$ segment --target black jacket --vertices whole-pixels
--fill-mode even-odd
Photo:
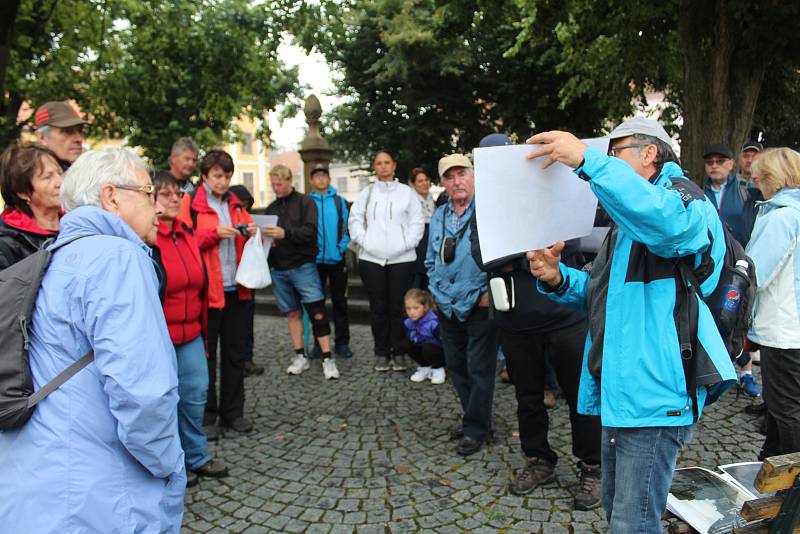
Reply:
[[[266,209],[265,214],[270,215],[278,215],[278,221],[277,225],[284,229],[286,235],[284,239],[276,240],[269,254],[269,266],[278,270],[288,270],[310,262],[315,263],[318,252],[317,231],[318,218],[316,204],[312,198],[293,190],[288,196],[274,200]]]
[[[472,254],[475,261],[491,277],[502,277],[506,279],[513,279],[514,295],[514,307],[507,312],[501,312],[493,309],[495,323],[501,330],[519,334],[536,334],[550,332],[568,327],[585,320],[585,314],[562,306],[539,292],[535,279],[531,273],[527,259],[524,253],[484,264],[480,252],[480,243],[475,219],[473,217],[470,237]],[[562,252],[562,261],[569,266],[579,268],[582,257],[579,246],[580,240],[569,240]]]
[[[10,226],[0,218],[0,270],[4,269],[39,250],[44,243],[49,239],[54,238],[56,234],[50,235],[45,235],[26,231]]]

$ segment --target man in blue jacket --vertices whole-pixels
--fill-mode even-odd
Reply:
[[[348,273],[344,256],[350,241],[347,231],[347,224],[349,213],[346,202],[330,184],[331,180],[328,169],[323,167],[318,167],[311,170],[310,179],[312,190],[310,195],[316,203],[318,216],[318,251],[316,262],[323,291],[329,283],[335,333],[335,352],[339,357],[350,358],[353,354],[349,346],[350,338],[347,296]]]
[[[463,456],[468,456],[479,451],[490,434],[498,343],[496,326],[489,316],[488,278],[475,261],[471,253],[471,220],[474,215],[474,177],[472,163],[464,154],[453,154],[440,159],[438,167],[441,181],[449,196],[448,202],[437,209],[430,222],[430,235],[425,263],[429,278],[429,289],[438,307],[440,327],[447,370],[460,401],[464,413],[461,424],[451,433],[451,439],[460,439],[455,452]]]
[[[676,259],[693,263],[702,295],[709,295],[717,286],[725,252],[724,230],[714,207],[698,187],[686,178],[672,150],[670,137],[656,121],[636,117],[621,124],[611,133],[608,155],[587,146],[570,133],[558,131],[539,133],[527,142],[542,145],[528,155],[531,159],[543,157],[544,168],[558,161],[572,168],[588,184],[612,220],[612,227],[589,272],[567,267],[559,262],[563,241],[547,249],[527,253],[533,275],[539,279],[539,289],[557,302],[588,311],[589,329],[578,396],[578,412],[602,416],[602,500],[611,533],[662,533],[661,520],[679,450],[691,439],[704,406],[735,382],[735,371],[708,307],[692,290],[677,291],[685,285],[676,280]],[[699,276],[700,260],[711,260],[712,270]],[[692,331],[685,344],[679,343],[679,332]]]

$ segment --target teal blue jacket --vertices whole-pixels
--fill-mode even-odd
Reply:
[[[341,197],[337,200],[337,191],[333,186],[329,186],[327,192],[323,195],[313,191],[309,194],[315,202],[317,207],[318,220],[317,229],[318,253],[316,259],[316,264],[337,264],[343,261],[345,252],[350,242],[350,238],[348,234],[348,223],[349,211],[345,200]],[[338,201],[341,208],[341,213],[337,207]]]
[[[717,286],[725,251],[723,228],[715,208],[694,184],[685,180],[681,168],[673,162],[665,163],[659,175],[649,181],[641,177],[624,161],[588,147],[583,166],[575,171],[585,179],[615,224],[589,273],[561,265],[563,283],[553,292],[540,282],[539,289],[557,302],[587,311],[590,322],[578,395],[578,412],[588,415],[600,415],[604,426],[620,427],[680,426],[693,424],[692,400],[687,391],[678,340],[675,309],[677,294],[675,259],[693,255],[698,266],[701,254],[710,246],[715,269],[701,285],[702,294],[709,295]],[[716,393],[735,383],[736,374],[708,307],[702,300],[692,295],[698,302],[698,344],[694,354],[702,368],[708,370],[708,383],[717,383]],[[705,403],[708,389],[704,385],[696,390],[698,418]]]

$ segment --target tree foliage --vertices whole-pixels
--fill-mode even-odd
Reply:
[[[346,4],[322,2],[316,10],[309,7],[296,18],[306,24],[296,31],[305,47],[318,49],[343,75],[337,82],[337,90],[347,101],[326,115],[337,158],[365,162],[380,148],[388,149],[397,155],[401,179],[413,166],[424,165],[436,176],[435,164],[442,155],[455,151],[470,152],[484,135],[500,130],[523,140],[535,129],[569,129],[586,136],[598,130],[604,113],[591,97],[579,97],[562,106],[557,95],[566,78],[554,71],[562,55],[558,41],[522,44],[515,55],[506,53],[515,45],[520,20],[518,7],[510,0],[494,1],[379,0],[375,1],[352,0]]]
[[[192,136],[203,146],[214,146],[234,136],[233,121],[243,113],[257,118],[283,100],[298,97],[297,69],[285,69],[277,59],[277,49],[291,2],[255,4],[246,0],[22,0],[13,43],[7,93],[36,105],[48,100],[75,98],[90,117],[90,134],[126,137],[130,145],[142,147],[146,156],[157,162],[163,162],[173,141],[180,136]],[[42,3],[53,8],[39,21]],[[33,31],[36,24],[45,28],[44,32]]]

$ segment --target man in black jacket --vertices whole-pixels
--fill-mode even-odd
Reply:
[[[299,193],[293,188],[291,170],[284,165],[276,165],[270,172],[271,185],[277,197],[266,209],[266,214],[279,216],[277,225],[264,228],[264,234],[273,239],[273,245],[268,258],[271,269],[272,287],[280,312],[286,314],[291,338],[295,354],[287,370],[288,374],[299,375],[310,367],[304,348],[303,337],[303,324],[301,306],[305,308],[310,318],[313,333],[321,348],[323,373],[326,379],[340,378],[330,347],[330,325],[326,316],[323,293],[316,265],[316,257],[318,253],[317,236],[317,211],[315,202],[309,196]]]
[[[502,279],[510,306],[505,312],[494,308],[494,319],[500,334],[500,344],[505,355],[508,372],[515,389],[520,440],[526,463],[509,485],[510,492],[516,495],[528,495],[536,486],[552,482],[555,478],[554,468],[558,458],[548,443],[548,430],[549,420],[544,401],[546,356],[549,356],[569,407],[573,453],[579,460],[579,474],[580,486],[574,496],[575,509],[586,510],[600,506],[600,489],[601,426],[599,417],[577,414],[577,397],[587,325],[586,316],[558,305],[539,292],[524,253],[484,264],[480,252],[480,243],[475,219],[470,238],[474,260],[493,278]],[[562,254],[562,259],[577,267],[580,261],[579,240],[572,240]],[[507,144],[495,134],[481,140],[481,147]],[[491,301],[496,302],[504,300],[493,292]]]

